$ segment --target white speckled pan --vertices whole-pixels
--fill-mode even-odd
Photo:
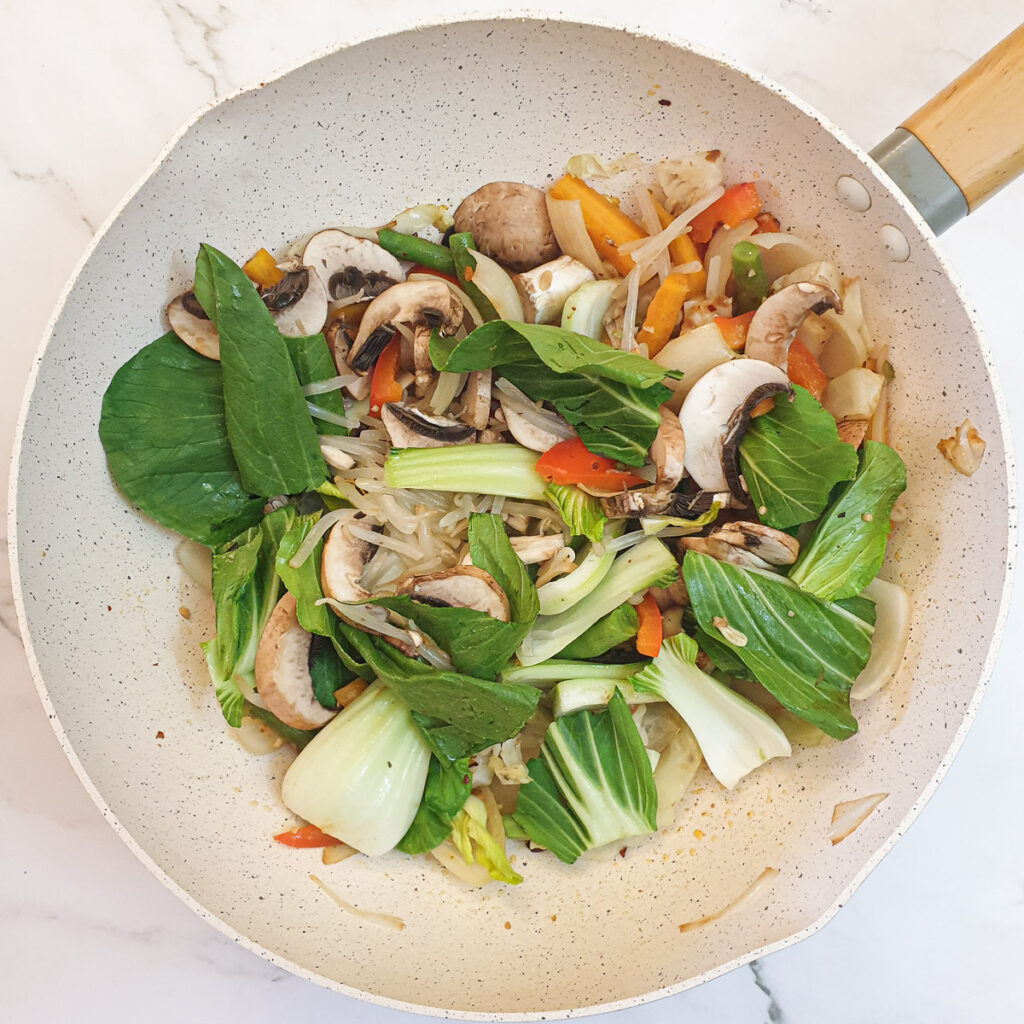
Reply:
[[[924,223],[859,150],[814,114],[772,85],[685,47],[612,29],[542,21],[487,21],[409,31],[337,51],[210,109],[187,128],[102,233],[72,284],[39,358],[19,437],[12,507],[15,586],[34,673],[64,749],[109,821],[158,877],[217,927],[265,958],[352,996],[426,1013],[509,1019],[572,1015],[634,1004],[692,986],[820,928],[892,845],[931,793],[962,740],[990,669],[1007,599],[1016,512],[1005,416],[986,347]],[[619,860],[566,867],[550,857],[517,852],[524,885],[468,891],[423,859],[361,857],[323,868],[317,852],[285,850],[268,837],[292,821],[277,798],[287,755],[253,759],[226,732],[197,646],[211,631],[211,607],[174,560],[177,539],[130,509],[112,488],[96,432],[101,395],[114,370],[139,347],[164,332],[161,308],[188,280],[200,240],[238,255],[277,246],[325,224],[375,223],[391,212],[424,199],[450,203],[495,177],[545,184],[572,153],[637,151],[648,161],[704,147],[726,152],[732,181],[760,177],[774,213],[864,280],[870,323],[891,345],[896,374],[894,435],[909,468],[908,521],[895,535],[883,574],[913,590],[916,607],[909,653],[894,685],[859,708],[860,735],[772,762],[728,794],[703,775],[673,828]],[[971,480],[955,474],[934,447],[966,415],[989,443],[982,468]],[[855,833],[835,847],[826,838],[835,803],[876,793],[890,794]],[[404,932],[386,930],[342,912],[307,876],[312,871],[355,906],[401,916]],[[694,931],[679,926],[725,907],[769,866],[780,872],[754,903]],[[847,173],[867,186],[871,209],[856,214],[836,195],[835,180]],[[878,237],[885,224],[896,225],[911,243],[909,261],[890,262]]]

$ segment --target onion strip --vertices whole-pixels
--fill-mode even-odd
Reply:
[[[586,230],[579,199],[558,200],[546,195],[547,212],[556,241],[563,253],[570,256],[588,268],[598,278],[608,277],[608,272]]]
[[[471,248],[467,250],[477,263],[473,275],[472,282],[490,301],[501,319],[519,322],[524,321],[524,313],[520,297],[511,277],[499,264],[489,257]]]
[[[686,932],[712,922],[728,914],[739,910],[760,896],[763,891],[771,886],[780,872],[777,868],[767,867],[741,894],[725,907],[714,913],[678,926],[680,932]]]

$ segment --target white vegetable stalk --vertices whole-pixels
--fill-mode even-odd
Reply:
[[[592,545],[576,569],[569,574],[538,587],[539,611],[541,615],[554,615],[567,610],[590,594],[607,574],[614,560],[615,553],[606,546],[600,554]]]
[[[290,810],[332,836],[370,856],[378,856],[392,849],[404,836],[412,822],[424,790],[430,751],[414,724],[408,707],[377,681],[329,722],[299,755],[285,774],[281,799]]]
[[[762,710],[696,667],[697,644],[690,636],[679,634],[665,640],[656,659],[632,680],[636,688],[658,695],[672,705],[694,733],[708,767],[722,785],[731,789],[747,774],[772,757],[791,755],[790,743],[781,728]]]
[[[605,320],[619,282],[605,279],[585,282],[565,300],[562,313],[561,326],[578,334],[598,340],[603,338]]]

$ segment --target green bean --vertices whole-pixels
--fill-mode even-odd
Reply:
[[[752,243],[745,241],[732,246],[732,267],[736,285],[734,315],[740,315],[757,309],[767,296],[767,284],[759,248]]]
[[[407,235],[384,228],[378,231],[378,244],[394,256],[421,265],[425,268],[455,276],[455,265],[451,251],[446,247],[412,235]]]
[[[472,281],[472,274],[476,267],[476,261],[467,250],[476,248],[472,234],[468,232],[451,234],[448,243],[456,268],[455,274],[459,287],[463,289],[476,306],[484,322],[500,319],[492,303]]]

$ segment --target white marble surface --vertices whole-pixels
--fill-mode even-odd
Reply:
[[[0,387],[0,434],[9,445],[28,367],[59,292],[93,233],[179,125],[201,105],[366,28],[419,14],[423,5],[401,0],[355,5],[345,0],[306,0],[301,6],[263,0],[95,0],[4,0],[0,5],[0,212],[4,306]],[[1024,1014],[1024,978],[1018,960],[1024,945],[1024,778],[1017,761],[1024,725],[1017,670],[1024,658],[1024,610],[1017,600],[993,680],[965,746],[942,786],[910,831],[832,922],[810,939],[676,998],[618,1014],[622,1020],[793,1024],[1020,1020]],[[37,699],[20,646],[4,563],[0,594],[0,659],[5,667],[0,753],[0,1020],[29,1024],[54,1021],[273,1021],[333,1016],[358,1021],[396,1021],[404,1015],[359,1003],[294,978],[232,944],[185,908],[148,873],[103,821],[64,759]],[[791,87],[868,146],[1015,25],[1022,12],[1019,0],[717,0],[715,4],[647,3],[643,11],[604,0],[569,0],[542,8],[548,13],[594,13],[672,30],[729,54]],[[1024,362],[1018,305],[1024,180],[947,234],[944,246],[972,296],[1001,372],[1018,446],[1024,436]],[[465,7],[435,0],[432,11],[440,19]],[[500,8],[480,0],[477,11]]]

